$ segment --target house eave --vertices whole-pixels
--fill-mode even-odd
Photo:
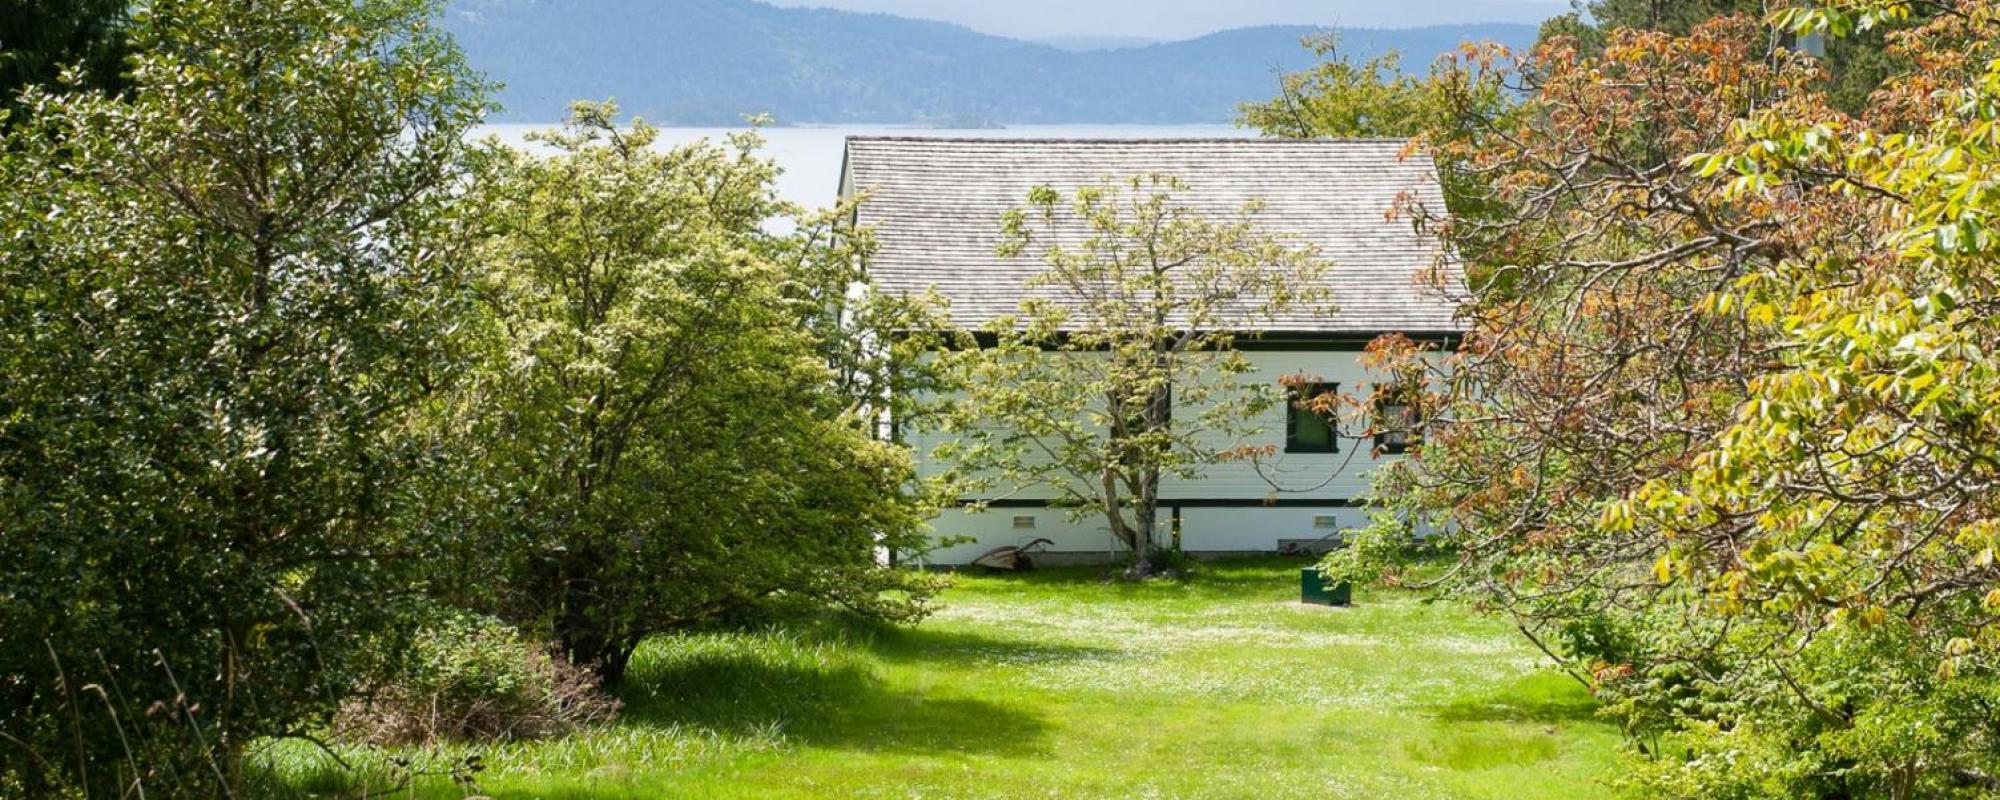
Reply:
[[[1420,342],[1433,343],[1447,350],[1456,349],[1464,338],[1464,330],[1421,330],[1383,329],[1360,331],[1273,330],[1236,333],[1233,349],[1246,352],[1318,351],[1323,352],[1360,351],[1383,336],[1398,335]],[[998,335],[989,331],[973,331],[969,334],[981,347],[990,347],[998,343]],[[911,335],[912,331],[905,330],[891,333],[899,338]],[[944,344],[947,348],[952,346],[948,339]]]

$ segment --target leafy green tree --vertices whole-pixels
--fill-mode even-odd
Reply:
[[[239,786],[243,749],[258,737],[309,734],[393,648],[414,568],[431,549],[412,521],[411,479],[441,456],[431,439],[409,435],[411,419],[463,363],[453,352],[467,299],[459,251],[439,232],[460,184],[463,137],[482,112],[481,89],[448,40],[427,27],[435,9],[422,0],[156,1],[137,19],[131,89],[120,97],[28,91],[24,116],[0,148],[6,193],[0,193],[0,598],[1,793],[40,795],[70,784],[100,796],[218,796]]]
[[[1448,209],[1454,220],[1486,220],[1505,215],[1509,209],[1486,202],[1492,194],[1485,175],[1453,162],[1466,148],[1495,134],[1519,105],[1516,91],[1506,83],[1513,60],[1506,48],[1489,42],[1463,44],[1458,52],[1438,57],[1421,77],[1405,72],[1395,52],[1356,65],[1341,52],[1332,36],[1306,41],[1320,60],[1309,69],[1281,76],[1279,97],[1241,105],[1239,123],[1270,137],[1303,138],[1402,137],[1413,140],[1412,157],[1429,157],[1438,163],[1447,209],[1411,209],[1413,218],[1421,221]]]
[[[481,475],[496,507],[478,546],[498,554],[495,603],[516,620],[552,631],[572,659],[616,683],[640,642],[776,596],[828,602],[891,620],[920,617],[933,584],[920,574],[878,564],[878,548],[922,552],[924,513],[912,494],[912,463],[903,449],[871,438],[871,408],[847,388],[879,385],[859,375],[876,362],[850,352],[858,338],[830,323],[847,295],[864,238],[835,237],[827,226],[839,214],[801,216],[773,196],[774,165],[755,156],[755,136],[656,151],[656,130],[641,122],[619,129],[611,105],[578,104],[566,129],[534,136],[547,154],[490,147],[471,201],[479,211],[485,357],[467,407]],[[802,224],[780,235],[764,227],[780,216]]]
[[[1767,0],[1574,0],[1580,12],[1588,15],[1589,19],[1602,29],[1616,28],[1686,34],[1699,25],[1715,18],[1743,14],[1760,15],[1768,5]]]
[[[1307,40],[1306,45],[1319,60],[1311,69],[1280,76],[1280,96],[1268,101],[1243,104],[1240,123],[1258,129],[1266,135],[1293,138],[1411,137],[1425,132],[1435,123],[1430,113],[1441,106],[1428,102],[1426,81],[1403,72],[1399,54],[1391,52],[1355,65],[1339,52],[1337,36],[1330,34]]]
[[[1459,559],[1439,584],[1506,613],[1603,699],[1633,738],[1633,788],[1651,797],[1983,797],[2000,790],[1993,621],[2000,579],[1991,550],[1995,437],[1991,419],[1992,195],[1995,31],[2000,22],[1994,3],[1839,2],[1777,15],[1786,31],[1842,33],[1908,24],[1892,55],[1923,66],[1885,81],[1861,120],[1840,112],[1810,58],[1764,48],[1771,29],[1748,16],[1706,21],[1683,35],[1613,28],[1596,54],[1572,39],[1547,41],[1517,73],[1532,91],[1502,129],[1446,161],[1487,175],[1498,217],[1439,222],[1455,248],[1483,270],[1516,277],[1484,284],[1464,311],[1474,328],[1425,407],[1435,410],[1422,457],[1384,470],[1377,491],[1395,512],[1333,565],[1360,575],[1422,520],[1436,533],[1425,544]]]
[[[127,0],[5,0],[0,3],[0,109],[16,109],[21,90],[29,86],[55,87],[66,69],[77,68],[77,88],[112,91],[125,86],[125,58],[131,53],[127,40],[132,3]]]
[[[1038,258],[1047,268],[1028,283],[1038,296],[1023,302],[1019,315],[997,319],[983,333],[990,342],[944,354],[961,394],[942,427],[957,437],[935,453],[971,483],[1042,487],[1077,516],[1101,514],[1116,538],[1131,550],[1131,577],[1152,575],[1160,483],[1164,475],[1193,477],[1234,450],[1228,443],[1253,432],[1255,414],[1279,401],[1268,386],[1238,380],[1251,366],[1232,346],[1238,333],[1261,328],[1276,315],[1331,311],[1321,279],[1327,268],[1312,248],[1255,228],[1255,202],[1230,221],[1207,220],[1174,196],[1187,188],[1171,176],[1153,175],[1078,189],[1068,196],[1045,186],[1030,193],[1027,206],[1006,215],[1002,256]]]
[[[2000,792],[2000,728],[1990,710],[2000,696],[1995,610],[2000,608],[2000,513],[1992,489],[2000,469],[2000,422],[1991,403],[2000,390],[1993,363],[1996,243],[1986,231],[2000,198],[1981,185],[2000,161],[1991,133],[2000,103],[2000,5],[1976,1],[1925,9],[1906,2],[1847,0],[1776,14],[1782,30],[1842,35],[1907,22],[1921,11],[1937,15],[1907,40],[1907,52],[1926,69],[1885,85],[1884,104],[1928,109],[1927,117],[1889,130],[1848,120],[1794,97],[1744,116],[1727,144],[1689,161],[1747,204],[1769,204],[1777,215],[1816,193],[1858,212],[1834,231],[1853,231],[1846,247],[1822,247],[1769,263],[1705,297],[1704,311],[1762,330],[1775,341],[1773,370],[1750,381],[1729,425],[1674,474],[1663,475],[1606,506],[1600,529],[1655,529],[1664,541],[1654,567],[1655,581],[1686,592],[1736,629],[1728,656],[1797,646],[1807,681],[1787,681],[1791,697],[1753,697],[1745,716],[1820,762],[1841,765],[1845,784],[1891,798]],[[1730,753],[1744,736],[1692,737],[1700,750]],[[1810,718],[1766,722],[1787,711]]]

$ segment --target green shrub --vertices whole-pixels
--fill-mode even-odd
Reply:
[[[611,104],[578,103],[564,129],[535,135],[547,152],[498,147],[483,151],[466,207],[476,212],[483,310],[464,430],[470,488],[495,500],[472,519],[478,549],[462,585],[489,595],[464,600],[560,639],[570,660],[593,667],[606,685],[618,684],[640,642],[782,594],[888,619],[918,620],[938,582],[927,574],[877,563],[877,551],[921,552],[927,546],[925,505],[911,489],[919,484],[907,449],[871,438],[866,387],[901,381],[875,351],[880,338],[846,330],[864,310],[845,306],[826,320],[829,303],[863,279],[858,241],[829,229],[839,214],[798,217],[792,234],[774,235],[765,223],[794,215],[771,191],[777,168],[757,154],[754,135],[656,150],[658,130],[639,121],[620,128]]]
[[[1157,575],[1181,578],[1191,573],[1196,565],[1195,560],[1179,547],[1171,546],[1155,546],[1148,556]]]
[[[458,333],[469,310],[464,261],[444,223],[464,181],[463,140],[483,109],[478,80],[432,21],[442,8],[435,0],[153,0],[134,4],[128,89],[114,96],[87,91],[24,94],[0,141],[0,509],[0,797],[240,797],[241,764],[253,742],[323,728],[355,688],[372,682],[407,627],[406,602],[445,537],[425,516],[417,485],[451,455],[419,417],[463,369]]]
[[[595,675],[562,659],[553,647],[530,640],[505,623],[490,617],[453,611],[439,616],[415,636],[406,670],[399,679],[348,705],[336,726],[343,737],[381,744],[429,744],[444,740],[504,740],[548,737],[612,719],[620,702],[596,689]]]

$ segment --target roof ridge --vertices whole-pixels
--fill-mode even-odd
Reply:
[[[1286,145],[1362,143],[1408,143],[1412,137],[1340,137],[1318,138],[1228,137],[1000,137],[993,136],[979,137],[903,135],[848,135],[846,142],[903,142],[1001,144],[1096,144],[1115,145],[1138,144],[1252,144]]]

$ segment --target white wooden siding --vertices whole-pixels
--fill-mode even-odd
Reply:
[[[1372,468],[1401,457],[1372,455],[1372,442],[1342,439],[1339,453],[1284,454],[1287,408],[1277,403],[1256,422],[1258,431],[1239,441],[1211,440],[1211,446],[1270,445],[1278,452],[1259,463],[1231,462],[1209,465],[1199,479],[1163,479],[1158,542],[1170,542],[1172,507],[1181,502],[1181,547],[1188,552],[1265,552],[1277,550],[1283,541],[1320,539],[1341,529],[1364,527],[1368,510],[1352,505],[1366,496]],[[973,541],[940,549],[927,559],[934,564],[962,564],[1000,545],[1022,545],[1036,538],[1050,538],[1055,552],[1096,553],[1123,550],[1096,513],[1070,522],[1067,509],[999,506],[983,512],[947,511],[932,523],[939,538],[971,537]],[[1381,377],[1362,367],[1358,351],[1330,350],[1266,350],[1245,352],[1254,369],[1241,379],[1276,388],[1285,376],[1303,374],[1322,382],[1339,384],[1340,392],[1365,396]],[[931,475],[943,468],[927,456],[945,437],[935,432],[905,431],[918,456],[920,472]],[[1054,496],[1046,487],[1001,486],[981,493],[978,498],[1033,502]],[[1033,530],[1013,527],[1015,516],[1033,516]],[[1342,418],[1343,435],[1357,434],[1358,420]],[[1333,528],[1316,527],[1317,518],[1332,517]],[[1192,416],[1196,409],[1175,408],[1176,417]],[[1284,505],[1263,505],[1266,500],[1283,501]]]
[[[1279,452],[1260,463],[1232,462],[1210,465],[1199,479],[1168,478],[1162,481],[1162,500],[1186,499],[1262,500],[1267,498],[1345,501],[1360,498],[1368,484],[1367,471],[1380,462],[1371,455],[1372,443],[1342,440],[1340,453],[1284,454],[1287,409],[1280,403],[1266,410],[1255,426],[1261,431],[1236,442],[1213,437],[1207,444],[1219,448],[1272,445]],[[1255,369],[1241,379],[1276,388],[1283,377],[1303,373],[1329,383],[1338,383],[1342,392],[1366,394],[1368,384],[1380,379],[1361,367],[1358,352],[1320,351],[1256,351],[1244,353]],[[933,449],[948,437],[933,431],[904,431],[920,460],[920,472],[935,475],[943,466],[928,459]],[[980,499],[1047,500],[1055,495],[1049,488],[1000,486],[980,494]],[[1176,407],[1175,417],[1190,418],[1199,410]],[[1356,434],[1354,420],[1342,419],[1343,434]],[[1384,456],[1383,462],[1398,456]]]
[[[1066,509],[1030,508],[994,508],[981,512],[950,509],[932,521],[934,533],[941,541],[969,537],[969,541],[941,548],[929,554],[923,562],[941,565],[962,565],[1000,546],[1023,546],[1040,537],[1053,541],[1047,550],[1057,553],[1118,553],[1126,548],[1112,536],[1101,517],[1092,514],[1071,522]],[[1339,530],[1364,527],[1368,522],[1365,508],[1285,506],[1281,507],[1190,507],[1182,509],[1181,548],[1193,554],[1275,552],[1284,541],[1320,539]],[[1164,507],[1155,540],[1164,545],[1171,543],[1171,515]],[[1037,521],[1034,530],[1017,529],[1012,525],[1015,516],[1031,516]],[[1315,527],[1316,518],[1334,516],[1337,526],[1331,529]]]

